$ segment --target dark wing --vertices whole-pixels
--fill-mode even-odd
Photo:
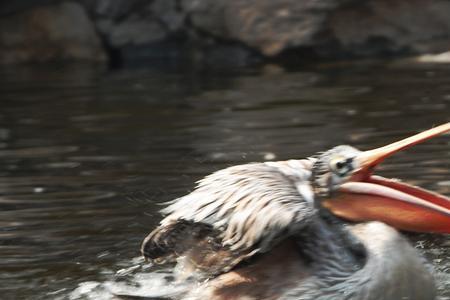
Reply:
[[[201,223],[195,223],[190,221],[180,220],[166,226],[160,226],[147,236],[142,245],[141,251],[145,257],[156,263],[162,263],[173,262],[180,257],[184,257],[184,273],[195,271],[200,271],[207,277],[209,277],[228,271],[248,256],[248,252],[244,250],[241,254],[237,251],[233,251],[227,246],[222,245],[219,231],[210,225]]]
[[[143,245],[143,252],[146,257],[156,260],[165,260],[183,255],[200,257],[194,260],[199,269],[207,270],[209,267],[215,273],[229,269],[244,259],[256,253],[268,251],[281,239],[304,227],[315,213],[312,190],[309,184],[311,160],[293,160],[283,162],[256,163],[231,167],[214,173],[199,181],[197,188],[191,193],[176,200],[163,211],[168,216],[161,221],[161,225],[146,238]],[[225,267],[220,261],[227,262]]]

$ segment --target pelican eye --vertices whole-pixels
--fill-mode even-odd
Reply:
[[[352,159],[350,158],[340,157],[336,157],[331,160],[329,164],[331,169],[334,173],[336,173],[341,176],[343,176],[350,172],[353,169],[352,164]]]
[[[345,162],[341,161],[338,161],[336,164],[336,168],[338,169],[342,169],[345,165]]]

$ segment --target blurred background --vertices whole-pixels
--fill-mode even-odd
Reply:
[[[363,1],[345,0],[279,0],[275,1],[237,0],[101,0],[94,1],[84,0],[73,1],[51,0],[20,0],[16,1],[1,1],[0,6],[0,64],[11,64],[32,62],[79,61],[104,62],[115,67],[140,64],[145,60],[150,64],[165,64],[179,65],[183,63],[235,66],[247,65],[265,61],[277,61],[302,62],[313,58],[386,57],[396,55],[414,55],[449,51],[450,35],[450,2],[443,0],[430,1],[424,0],[367,0]]]
[[[350,144],[361,149],[379,146],[450,120],[450,2],[421,0],[314,0],[124,0],[72,1],[21,0],[0,1],[0,299],[130,299],[134,296],[155,297],[175,291],[163,279],[167,274],[144,265],[138,250],[142,239],[159,222],[161,203],[178,197],[192,190],[195,181],[213,171],[238,163],[306,157],[339,144]],[[450,196],[450,145],[448,134],[393,157],[378,171],[383,175],[401,179]],[[450,299],[450,241],[448,236],[411,234],[411,242],[434,264],[441,299]]]

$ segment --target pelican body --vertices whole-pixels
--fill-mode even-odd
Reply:
[[[290,300],[336,299],[361,300],[430,300],[435,298],[434,280],[429,267],[416,251],[396,229],[425,232],[450,233],[450,199],[442,195],[372,174],[375,167],[388,156],[450,130],[450,122],[381,148],[362,152],[350,146],[339,146],[306,159],[246,164],[227,168],[216,172],[199,181],[196,189],[188,195],[175,200],[161,212],[166,215],[158,227],[147,236],[142,245],[143,256],[157,263],[177,262],[180,278],[195,277],[199,286],[184,295],[184,299],[241,300],[285,299]]]

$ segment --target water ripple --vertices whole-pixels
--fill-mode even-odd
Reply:
[[[73,67],[57,70],[21,68],[0,70],[0,90],[3,99],[0,117],[0,289],[3,299],[110,299],[114,297],[162,296],[175,291],[167,270],[154,270],[135,257],[139,254],[139,246],[143,238],[159,221],[160,203],[176,198],[192,190],[195,181],[213,171],[238,163],[306,157],[339,144],[350,144],[362,149],[374,148],[449,120],[450,88],[446,81],[450,73],[449,68],[429,69],[424,67],[372,66],[356,65],[342,67],[322,67],[306,71],[288,72],[277,66],[241,71],[237,74],[184,73],[158,73],[147,71],[127,71],[106,74],[103,70]],[[450,155],[448,136],[434,140],[386,161],[376,172],[386,176],[400,178],[450,196]],[[413,234],[412,239],[438,269],[440,294],[449,298],[449,263],[448,238]]]

